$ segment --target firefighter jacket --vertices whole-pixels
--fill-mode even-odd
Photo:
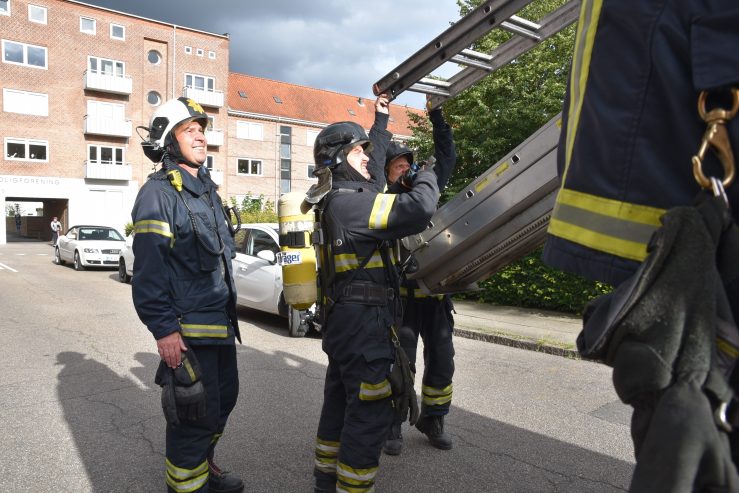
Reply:
[[[157,339],[179,330],[190,344],[233,344],[234,335],[240,339],[236,314],[236,294],[233,282],[231,259],[235,256],[234,244],[229,230],[227,218],[213,182],[205,167],[199,167],[197,178],[166,158],[162,169],[151,175],[139,192],[132,211],[135,233],[133,247],[135,258],[132,290],[134,305],[141,320]]]
[[[706,125],[696,110],[699,91],[726,89],[739,83],[739,3],[734,0],[689,1],[583,0],[581,8],[558,152],[558,170],[562,182],[552,215],[543,257],[550,265],[593,279],[618,284],[631,274],[646,256],[646,247],[665,210],[674,206],[691,204],[700,190],[692,174],[691,157],[697,153]],[[723,170],[714,152],[708,151],[703,170],[707,176],[723,177]],[[727,125],[734,153],[739,152],[739,118]],[[739,185],[734,184],[726,190],[736,216],[739,209]],[[715,101],[719,106],[730,107],[730,102]]]
[[[371,146],[367,168],[371,176],[370,182],[374,185],[372,188],[381,191],[385,188],[385,178],[384,167],[386,151],[393,135],[387,130],[387,126],[389,119],[389,114],[376,112],[374,122],[368,134],[370,140]]]
[[[383,255],[381,249],[388,248],[382,243],[420,232],[424,229],[435,211],[438,198],[438,191],[435,174],[430,171],[420,171],[416,179],[413,190],[402,194],[387,194],[361,188],[352,190],[333,189],[325,199],[322,222],[326,236],[325,253],[334,273],[328,288],[328,296],[337,303],[332,306],[328,317],[326,335],[323,342],[324,348],[330,356],[341,349],[332,347],[332,342],[351,341],[351,337],[331,337],[333,319],[344,327],[339,328],[346,334],[363,330],[371,331],[375,340],[384,344],[389,349],[387,327],[394,322],[387,300],[397,299],[397,293],[387,290],[394,288],[389,275],[395,267],[385,265],[385,259],[390,259],[390,255]],[[369,307],[360,302],[355,302],[357,291],[352,291],[356,285],[370,292],[374,289],[384,290],[388,297],[374,304],[381,309],[377,317],[360,316]]]

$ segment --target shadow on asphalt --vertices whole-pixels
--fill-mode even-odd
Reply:
[[[490,492],[596,492],[627,491],[633,464],[454,407],[445,423],[454,440],[454,450],[442,452],[431,447],[424,436],[406,426],[403,455],[396,457],[382,456],[377,481],[377,492],[417,491]],[[62,352],[57,355],[57,362],[61,367],[56,390],[75,443],[61,454],[78,454],[94,493],[164,491],[164,421],[160,406],[160,389],[152,383],[158,361],[154,353],[136,353],[139,365],[130,370],[145,386],[117,374],[104,363],[77,352]],[[239,344],[240,397],[217,449],[217,459],[220,465],[241,475],[246,483],[246,492],[312,492],[313,447],[322,398],[325,366],[282,351],[269,354]],[[250,321],[259,325],[260,314]]]

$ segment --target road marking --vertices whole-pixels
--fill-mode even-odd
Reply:
[[[38,253],[34,255],[38,256],[49,256],[49,254],[43,253]]]
[[[0,270],[7,269],[9,270],[17,273],[18,271],[4,264],[0,263]]]

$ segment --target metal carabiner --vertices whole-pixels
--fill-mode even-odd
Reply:
[[[692,158],[693,172],[695,179],[703,189],[712,189],[711,180],[703,173],[702,163],[710,146],[716,153],[724,169],[724,176],[722,183],[724,187],[728,187],[733,181],[735,174],[734,156],[725,124],[734,117],[739,109],[739,88],[732,88],[732,94],[733,100],[731,109],[716,108],[706,113],[705,105],[708,94],[705,90],[700,93],[698,100],[698,112],[700,116],[707,124],[707,128],[697,154]]]

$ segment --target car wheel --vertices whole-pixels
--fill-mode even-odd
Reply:
[[[131,276],[127,275],[126,268],[125,260],[121,257],[119,261],[118,278],[121,283],[126,283],[130,282],[131,278]]]
[[[294,309],[291,305],[288,308],[288,313],[289,333],[290,337],[304,337],[308,330],[308,324],[304,320],[304,311]]]
[[[73,265],[75,270],[80,271],[84,270],[84,266],[82,265],[78,251],[75,251]]]
[[[58,265],[64,265],[64,261],[62,260],[60,255],[60,251],[59,247],[57,247],[55,248],[54,257],[54,263]]]

